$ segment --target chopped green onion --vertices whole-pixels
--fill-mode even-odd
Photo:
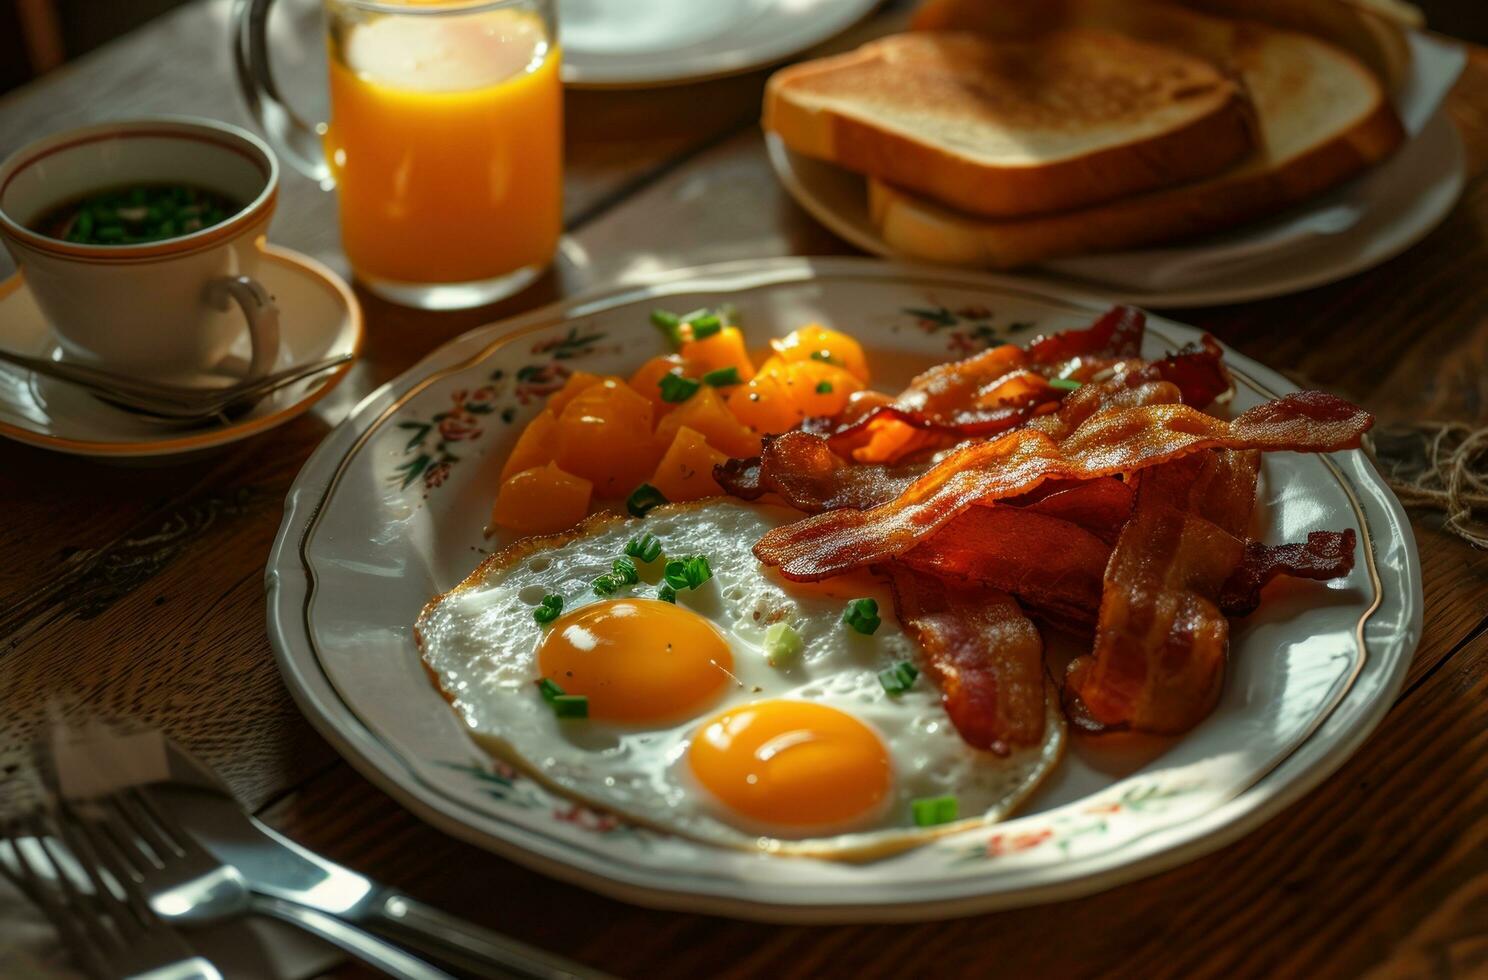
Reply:
[[[911,803],[913,819],[916,826],[933,826],[953,822],[959,817],[958,799],[953,794],[935,797],[915,799]]]
[[[665,496],[655,487],[647,483],[641,483],[626,500],[627,511],[634,517],[644,517],[648,511],[657,506],[668,502]]]
[[[841,366],[842,362],[836,358],[827,350],[822,350],[812,351],[809,356],[811,359],[834,365]]]
[[[878,677],[882,686],[887,693],[894,696],[902,695],[911,687],[920,673],[914,665],[906,661],[899,661],[889,668],[879,672]]]
[[[1072,379],[1056,378],[1048,380],[1049,385],[1054,388],[1070,391],[1078,390],[1083,383]]]
[[[626,555],[646,563],[654,562],[662,554],[662,546],[659,540],[653,534],[646,533],[637,538],[631,538],[624,550]]]
[[[870,635],[874,633],[881,623],[877,601],[871,598],[860,598],[850,601],[842,617],[842,622],[846,624],[861,634]]]
[[[667,338],[674,349],[680,348],[683,342],[681,327],[682,320],[675,313],[662,309],[654,309],[650,316],[651,321]]]
[[[764,639],[764,649],[768,665],[775,667],[784,667],[797,660],[804,649],[804,644],[796,630],[789,623],[777,622],[767,628]]]
[[[592,585],[594,594],[601,597],[607,597],[614,594],[623,584],[613,575],[605,574],[595,579]]]
[[[818,382],[815,388],[816,393],[821,394],[827,394],[833,392],[833,387],[831,382],[824,380]]]
[[[562,694],[554,697],[551,703],[554,709],[555,715],[560,719],[584,719],[588,717],[588,696]]]
[[[550,704],[554,702],[555,698],[561,696],[565,693],[561,687],[553,681],[547,678],[542,678],[537,683],[541,695],[546,702]]]
[[[714,387],[730,386],[742,383],[737,367],[730,366],[705,373],[702,378],[703,382]]]
[[[563,602],[562,596],[557,594],[546,594],[532,613],[537,624],[545,625],[551,622],[559,616],[562,610]]]
[[[720,332],[723,326],[721,318],[715,314],[705,312],[700,316],[689,316],[686,321],[692,326],[692,340],[702,340]]]
[[[669,403],[678,403],[686,401],[701,387],[701,382],[673,373],[668,373],[661,376],[658,382],[662,400]]]
[[[663,584],[658,591],[657,598],[662,601],[676,604],[676,592],[669,584]]]
[[[671,559],[665,564],[663,576],[666,584],[676,591],[698,588],[712,577],[708,559],[704,556],[699,555],[685,558]]]
[[[638,571],[633,561],[626,557],[616,559],[612,564],[613,577],[622,585],[631,585],[639,581]]]

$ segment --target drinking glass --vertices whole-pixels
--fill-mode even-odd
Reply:
[[[270,68],[267,22],[272,0],[239,0],[235,15],[235,52],[240,85],[256,120],[283,158],[339,195],[341,241],[356,276],[370,291],[404,305],[435,309],[477,306],[512,294],[536,278],[551,262],[561,230],[562,154],[562,92],[554,0],[324,1],[329,49],[330,120],[314,126],[301,120],[281,97]]]

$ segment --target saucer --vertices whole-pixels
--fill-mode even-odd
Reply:
[[[28,444],[79,455],[119,458],[163,457],[225,445],[273,428],[305,412],[334,388],[351,369],[353,359],[322,375],[283,388],[234,421],[185,429],[168,427],[102,402],[80,388],[0,363],[0,435]],[[280,309],[281,349],[274,371],[338,354],[359,354],[363,336],[363,319],[357,299],[344,281],[322,263],[292,250],[265,245],[257,275]],[[39,310],[20,272],[0,283],[0,348],[36,357],[54,358],[58,349],[55,334]],[[248,348],[246,332],[231,353],[228,358],[243,357]]]

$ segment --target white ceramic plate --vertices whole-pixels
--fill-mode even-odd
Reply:
[[[677,84],[740,73],[779,62],[840,33],[869,13],[880,0],[687,0],[562,0],[559,6],[564,82],[577,87],[624,88]]]
[[[1272,250],[1254,250],[1245,262],[1217,266],[1159,290],[1123,281],[1123,274],[1135,269],[1151,269],[1180,253],[1186,258],[1206,249],[1235,249],[1253,238],[1257,244],[1267,242],[1275,223],[1264,223],[1194,242],[1187,246],[1092,256],[1008,274],[1008,281],[1049,293],[1082,288],[1150,307],[1206,306],[1248,301],[1286,294],[1336,281],[1384,262],[1417,242],[1443,220],[1459,198],[1465,181],[1466,159],[1461,137],[1446,113],[1440,113],[1403,149],[1367,177],[1367,192],[1355,194],[1354,184],[1319,197],[1289,214],[1286,220],[1361,199],[1368,203],[1360,219],[1345,231],[1336,234],[1278,237]],[[868,213],[866,181],[857,173],[792,152],[773,133],[766,136],[771,167],[793,198],[810,214],[848,242],[872,254],[894,258],[895,250],[881,237]]]
[[[1299,540],[1311,529],[1358,527],[1363,548],[1348,580],[1287,590],[1234,629],[1231,676],[1215,714],[1188,735],[1121,758],[1095,740],[1082,739],[1018,818],[873,864],[849,865],[730,852],[652,833],[570,804],[482,755],[424,674],[411,639],[411,624],[425,600],[461,580],[482,556],[482,534],[504,456],[551,389],[572,369],[626,373],[664,346],[646,316],[656,306],[683,309],[734,302],[752,347],[812,319],[851,330],[864,342],[884,383],[891,383],[896,352],[948,358],[982,348],[992,339],[1084,325],[1105,305],[1091,297],[1032,293],[1007,279],[858,259],[780,260],[713,265],[582,298],[465,334],[365,400],[312,456],[292,488],[267,574],[269,632],[284,676],[304,711],[351,763],[425,820],[457,836],[562,878],[637,903],[792,922],[916,919],[1028,904],[1097,891],[1190,860],[1254,829],[1340,766],[1384,715],[1400,685],[1421,630],[1420,575],[1412,534],[1400,507],[1359,451],[1323,457],[1281,453],[1267,456],[1260,497],[1265,541]],[[1239,410],[1294,387],[1279,375],[1232,352]],[[1154,318],[1146,351],[1152,355],[1198,337],[1193,329]]]

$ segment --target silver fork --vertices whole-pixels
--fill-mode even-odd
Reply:
[[[353,358],[349,353],[332,356],[292,367],[254,379],[217,387],[186,386],[137,378],[86,365],[42,359],[0,350],[0,360],[38,374],[82,387],[101,399],[124,409],[178,423],[200,422],[243,411],[273,392],[346,363]]]
[[[136,787],[86,802],[87,814],[65,807],[59,811],[62,821],[71,824],[105,860],[113,874],[128,879],[146,894],[153,910],[173,924],[196,925],[255,914],[276,918],[316,935],[391,976],[405,980],[452,980],[448,975],[386,941],[327,914],[273,897],[253,894],[237,869],[216,859],[182,831]]]
[[[221,974],[157,916],[135,882],[112,873],[106,878],[99,857],[88,840],[76,834],[70,820],[51,821],[38,812],[10,822],[2,833],[9,843],[17,870],[12,874],[0,860],[0,868],[51,922],[78,965],[93,978],[148,977],[152,980],[222,980]],[[59,855],[57,829],[74,864],[84,869],[91,891],[85,895]]]

